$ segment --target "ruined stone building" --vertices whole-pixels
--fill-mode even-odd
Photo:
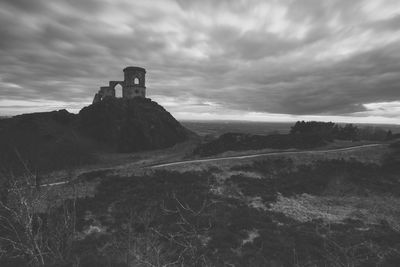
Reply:
[[[115,87],[119,84],[122,88],[122,98],[146,97],[145,77],[146,71],[144,68],[130,66],[123,69],[124,75],[124,81],[109,81],[109,85],[107,86],[100,87],[100,90],[94,95],[93,103],[99,102],[106,97],[116,97],[116,92]]]

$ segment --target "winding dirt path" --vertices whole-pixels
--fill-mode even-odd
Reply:
[[[314,150],[292,151],[270,152],[266,153],[262,153],[247,155],[233,156],[225,157],[221,157],[202,159],[190,160],[173,162],[160,164],[149,166],[149,168],[157,168],[173,166],[186,164],[197,163],[212,162],[225,160],[240,159],[244,159],[253,158],[271,155],[287,155],[300,154],[311,153],[315,154],[322,153],[336,152],[347,151],[357,150],[359,149],[381,146],[385,144],[366,144],[368,145],[363,145],[343,148],[323,150]]]
[[[220,157],[201,159],[190,160],[178,161],[146,166],[143,167],[153,169],[181,165],[197,163],[214,162],[228,160],[255,158],[264,156],[275,155],[285,155],[304,154],[311,153],[315,154],[324,153],[336,152],[347,151],[359,150],[360,149],[381,146],[385,144],[368,144],[366,145],[362,145],[350,147],[334,149],[320,150],[314,150],[292,151],[285,151],[275,152],[261,153],[246,155],[231,156],[225,157]],[[40,187],[44,187],[53,186],[63,185],[69,183],[69,181],[60,181],[58,182],[45,184],[41,184]]]

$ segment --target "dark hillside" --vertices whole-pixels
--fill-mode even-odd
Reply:
[[[128,99],[109,98],[84,108],[79,113],[79,129],[88,136],[98,141],[111,145],[117,152],[129,152],[154,149],[165,148],[186,140],[189,133],[174,117],[161,106],[149,99],[140,98]]]
[[[75,166],[93,161],[89,152],[91,144],[74,129],[74,124],[78,115],[72,114],[65,110],[59,110],[59,111],[25,114],[6,119],[0,121],[0,165],[1,171],[18,173],[23,172],[26,167],[32,172],[38,172]]]
[[[95,162],[94,152],[102,151],[111,152],[131,152],[164,148],[172,146],[185,140],[191,132],[182,126],[161,106],[149,99],[108,99],[84,108],[77,114],[72,114],[65,110],[49,112],[26,114],[0,120],[0,170],[7,173],[11,171],[16,174],[24,172],[26,167],[33,173],[68,168]]]

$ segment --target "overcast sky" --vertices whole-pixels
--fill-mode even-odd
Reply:
[[[127,66],[141,66],[147,69],[147,95],[162,105],[179,119],[233,119],[279,121],[310,119],[362,122],[400,123],[400,0],[237,0],[0,0],[0,116],[65,108],[75,112],[92,101],[94,95],[100,86],[107,85],[109,80],[123,80],[122,69]]]

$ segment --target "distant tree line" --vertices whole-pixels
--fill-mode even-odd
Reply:
[[[227,151],[237,151],[263,149],[265,148],[280,149],[296,148],[299,149],[309,149],[323,146],[335,140],[346,140],[355,141],[359,140],[378,141],[384,141],[399,137],[399,134],[394,134],[389,130],[387,131],[381,128],[369,126],[360,128],[352,124],[340,125],[332,122],[304,121],[297,121],[291,128],[289,134],[256,135],[239,133],[227,133],[223,134],[218,138],[202,144],[195,149],[194,154],[205,156],[215,155]]]
[[[332,141],[336,139],[341,140],[350,140],[354,141],[359,140],[382,141],[389,140],[393,138],[393,134],[391,130],[385,130],[381,128],[377,127],[368,126],[360,128],[352,124],[346,124],[343,126],[332,122],[304,121],[297,121],[295,125],[291,127],[290,134],[298,134],[315,135],[327,141]]]

